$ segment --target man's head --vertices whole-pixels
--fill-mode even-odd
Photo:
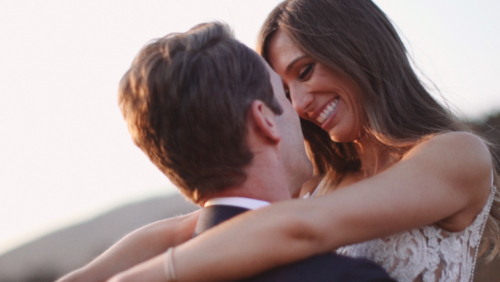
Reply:
[[[197,202],[229,187],[240,185],[246,178],[243,168],[251,162],[253,155],[246,142],[247,128],[247,114],[252,103],[256,100],[260,101],[276,115],[281,115],[283,109],[274,97],[269,74],[265,64],[258,54],[234,39],[228,27],[220,23],[209,23],[199,25],[184,33],[171,34],[147,44],[136,57],[130,69],[121,80],[119,92],[119,103],[134,142],[144,151],[155,165],[190,199]]]

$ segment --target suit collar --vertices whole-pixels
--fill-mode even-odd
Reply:
[[[202,210],[195,229],[194,237],[203,232],[226,220],[227,220],[246,211],[260,208],[268,205],[271,203],[264,201],[250,198],[238,197],[223,197],[219,198],[214,198],[207,201]]]
[[[194,237],[207,230],[231,218],[249,210],[244,208],[239,207],[224,205],[213,205],[208,207],[203,208],[200,214],[193,236]]]

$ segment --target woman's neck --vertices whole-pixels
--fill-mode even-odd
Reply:
[[[363,174],[363,178],[371,177],[372,176],[383,171],[395,163],[398,159],[393,153],[392,155],[388,148],[373,137],[367,134],[354,142],[361,164],[360,172]]]

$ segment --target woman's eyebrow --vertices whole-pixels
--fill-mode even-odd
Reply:
[[[289,73],[293,67],[296,63],[304,58],[308,57],[308,55],[304,55],[302,56],[301,56],[293,60],[287,67],[285,71],[285,74],[289,74]]]

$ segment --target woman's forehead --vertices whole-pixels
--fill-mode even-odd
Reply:
[[[300,49],[297,46],[287,34],[281,30],[277,30],[270,40],[269,44],[268,55],[271,66],[279,73],[281,73],[285,71],[289,64],[298,58],[302,57],[306,54]]]

